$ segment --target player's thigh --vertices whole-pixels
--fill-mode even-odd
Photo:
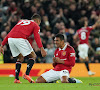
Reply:
[[[85,59],[86,53],[86,52],[85,48],[83,44],[80,44],[78,47],[79,54],[78,52],[79,57],[82,57],[80,58]]]
[[[20,53],[20,52],[16,46],[13,41],[13,38],[8,38],[8,43],[13,57],[15,57],[19,55]]]
[[[22,55],[25,56],[29,55],[33,50],[33,49],[28,41],[29,40],[23,39],[17,39],[16,45]]]
[[[68,70],[63,70],[61,71],[60,72],[60,78],[61,82],[65,82],[64,83],[68,82],[68,78],[70,77],[69,72]]]
[[[88,57],[88,53],[89,47],[86,43],[84,46],[84,48],[85,56]]]
[[[60,79],[59,76],[59,71],[55,71],[51,69],[52,70],[50,70],[46,72],[41,75],[46,81],[46,82],[50,82]]]

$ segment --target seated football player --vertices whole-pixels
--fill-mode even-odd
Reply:
[[[53,65],[54,69],[52,69],[44,73],[40,76],[37,78],[36,83],[50,83],[60,79],[61,81],[61,83],[83,83],[79,80],[74,78],[70,78],[70,73],[72,69],[72,68],[75,64],[75,53],[74,48],[64,42],[64,36],[61,34],[57,34],[54,39],[54,42],[57,48],[54,53],[53,61]]]

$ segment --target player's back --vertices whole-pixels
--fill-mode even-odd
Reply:
[[[34,30],[38,30],[40,29],[38,25],[32,20],[20,20],[12,29],[9,35],[9,37],[16,38],[20,37],[19,38],[22,36],[22,38],[27,38],[28,37],[32,34]],[[39,31],[37,31],[37,32],[38,32]]]
[[[88,38],[89,40],[90,31],[94,28],[90,27],[84,27],[80,29],[77,31],[80,41],[80,44],[84,44],[84,43],[88,44]]]

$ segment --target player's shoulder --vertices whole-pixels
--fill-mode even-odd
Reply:
[[[71,51],[75,51],[73,47],[69,45],[67,45],[67,49]]]

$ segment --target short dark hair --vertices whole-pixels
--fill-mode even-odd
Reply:
[[[62,34],[57,34],[54,36],[61,39],[59,40],[64,40],[64,35]]]
[[[37,19],[41,20],[41,16],[39,14],[35,13],[31,18],[32,19]]]

